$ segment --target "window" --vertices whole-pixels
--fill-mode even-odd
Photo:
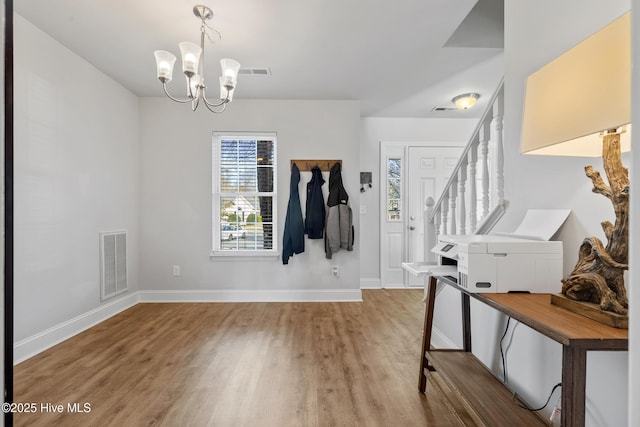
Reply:
[[[276,136],[272,133],[263,134],[241,133],[230,134],[214,133],[213,143],[212,222],[213,249],[211,255],[229,255],[244,256],[277,254],[277,242],[274,238],[277,234],[276,206]]]
[[[386,173],[387,179],[387,198],[386,202],[387,210],[387,221],[400,221],[401,219],[402,194],[401,189],[402,189],[401,170],[402,165],[401,158],[387,158],[387,169]]]

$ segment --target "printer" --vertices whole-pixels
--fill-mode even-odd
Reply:
[[[501,235],[439,235],[437,244],[431,251],[438,256],[440,265],[457,266],[451,271],[456,271],[456,276],[450,277],[462,288],[471,293],[500,293],[517,292],[540,293],[560,293],[563,274],[563,246],[561,241],[539,240]]]

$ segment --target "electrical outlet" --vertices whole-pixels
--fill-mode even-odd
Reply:
[[[332,275],[336,277],[340,276],[339,275],[339,266],[332,266]]]
[[[178,265],[173,265],[172,270],[172,274],[175,278],[176,277],[180,276],[181,272],[180,266]]]

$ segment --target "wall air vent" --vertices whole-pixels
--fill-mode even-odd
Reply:
[[[127,278],[126,234],[123,230],[118,232],[106,232],[100,233],[100,283],[101,301],[111,298],[121,293],[126,292],[128,287]]]
[[[269,68],[241,68],[238,72],[239,75],[263,75],[267,76],[272,74]]]

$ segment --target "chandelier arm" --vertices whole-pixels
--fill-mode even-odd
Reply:
[[[206,96],[206,87],[202,87],[201,90],[201,95],[200,97],[204,102],[207,107],[217,108],[216,107],[222,106],[230,102],[231,102],[229,98],[229,93],[228,89],[227,92],[226,97],[219,102],[217,103],[209,101]]]
[[[187,103],[193,100],[193,98],[189,98],[183,99],[176,98],[169,94],[166,83],[163,82],[163,89],[166,96],[168,97],[172,100],[179,103]]]
[[[199,105],[200,98],[194,98],[192,101],[191,107],[194,112],[196,111]]]
[[[227,104],[228,103],[217,104],[217,105],[218,106],[222,105],[222,108],[219,110],[214,109],[214,108],[216,105],[211,105],[205,100],[205,105],[209,111],[213,112],[214,113],[219,114],[225,111]]]
[[[201,96],[202,99],[208,107],[218,107],[226,104],[229,103],[228,94],[226,98],[217,103],[211,102],[207,100],[206,96],[203,91],[202,98]]]

